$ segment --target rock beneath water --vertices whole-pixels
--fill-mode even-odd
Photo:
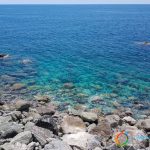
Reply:
[[[78,147],[79,149],[88,150],[92,150],[97,147],[100,147],[101,145],[101,138],[94,135],[88,134],[90,133],[83,132],[79,132],[75,134],[67,134],[62,137],[63,141],[67,143],[68,145]]]
[[[45,145],[44,150],[72,150],[72,148],[66,143],[60,140],[51,138],[49,144]]]
[[[66,83],[62,86],[66,89],[71,89],[75,88],[74,84],[72,83]]]
[[[30,103],[24,100],[16,100],[15,102],[15,106],[16,110],[21,111],[25,111],[29,109],[30,105]]]
[[[56,107],[54,105],[50,104],[49,104],[45,106],[41,106],[36,108],[37,112],[41,115],[53,115],[55,112]]]
[[[150,117],[149,119],[145,119],[145,120],[142,119],[137,122],[136,126],[141,129],[144,129],[145,131],[150,132]]]
[[[22,132],[22,130],[23,126],[14,122],[5,122],[1,124],[0,125],[0,130],[1,134],[0,132],[0,138],[11,138],[18,134],[18,133]]]
[[[22,62],[22,64],[26,65],[31,63],[33,62],[29,59],[23,59]]]
[[[96,113],[90,112],[82,112],[81,111],[80,116],[84,121],[90,122],[94,122],[98,120],[98,117]]]
[[[61,126],[61,128],[63,132],[63,133],[67,134],[68,133],[73,133],[82,132],[86,131],[86,127],[84,122],[83,122],[81,118],[77,117],[70,116],[66,115],[67,116],[64,116]]]
[[[28,144],[32,141],[32,135],[30,131],[25,131],[23,132],[22,132],[18,134],[12,139],[10,143],[13,144],[17,143]]]
[[[25,85],[21,83],[15,83],[15,85],[14,83],[10,89],[13,91],[20,90],[26,87],[25,86]]]
[[[103,100],[100,96],[96,95],[94,97],[93,95],[90,99],[90,101],[96,103],[100,101],[104,101]]]
[[[123,122],[124,121],[130,125],[135,125],[136,124],[136,120],[133,118],[129,116],[127,116],[123,118]]]
[[[6,58],[10,56],[7,54],[0,54],[0,58]]]
[[[112,128],[118,127],[117,126],[122,124],[122,122],[119,116],[117,115],[107,115],[106,118],[107,122],[109,123]]]
[[[33,97],[37,100],[37,101],[47,103],[49,101],[50,101],[51,98],[49,96],[45,95],[37,95]]]

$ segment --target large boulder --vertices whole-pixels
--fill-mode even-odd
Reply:
[[[79,132],[86,131],[86,127],[84,122],[83,122],[81,118],[72,116],[65,115],[67,116],[64,116],[61,126],[61,128],[63,132],[63,133],[67,134],[68,133],[75,133]]]
[[[62,137],[63,141],[67,143],[68,145],[78,147],[79,149],[88,150],[92,150],[97,147],[100,147],[101,145],[101,138],[94,135],[88,134],[90,133],[83,132],[79,132],[75,134],[67,134]]]
[[[72,150],[72,148],[66,143],[60,140],[51,138],[52,139],[48,139],[50,140],[49,144],[45,145],[44,150]]]
[[[1,134],[0,132],[0,138],[11,138],[18,134],[18,133],[22,132],[22,130],[23,126],[14,122],[5,122],[1,124],[0,125],[0,130]]]
[[[19,99],[21,100],[16,100],[15,102],[15,106],[16,110],[20,111],[24,111],[29,109],[30,105],[30,103],[24,100],[23,100]]]
[[[22,132],[18,134],[12,139],[10,143],[13,144],[17,143],[28,144],[32,141],[32,135],[30,131],[25,131],[23,132]]]
[[[137,122],[136,126],[141,129],[143,129],[148,132],[150,131],[150,118],[148,119],[143,119],[145,120],[142,119]]]

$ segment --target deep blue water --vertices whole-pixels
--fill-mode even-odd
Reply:
[[[10,57],[4,60],[0,60],[0,84],[1,96],[7,99],[10,95],[16,95],[22,97],[31,98],[38,93],[52,95],[55,101],[62,102],[64,107],[68,104],[85,104],[90,107],[101,107],[105,110],[103,111],[112,109],[112,102],[117,101],[123,105],[128,107],[132,107],[134,101],[144,102],[145,108],[149,107],[148,105],[150,98],[150,45],[145,45],[141,42],[150,41],[150,5],[0,5],[0,53],[5,53],[10,55]],[[10,88],[14,82],[19,83],[24,83],[27,87],[22,91],[11,91]],[[94,103],[90,101],[92,95],[100,95],[104,101]],[[62,84],[71,82],[76,86],[71,90],[65,90]],[[3,75],[8,75],[14,78],[11,80],[7,80],[3,78]],[[23,64],[22,60],[32,60],[27,64]]]

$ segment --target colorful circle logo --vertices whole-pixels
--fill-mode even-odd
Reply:
[[[117,146],[122,147],[126,146],[128,142],[128,138],[129,140],[127,132],[123,131],[120,132],[115,135],[115,136],[114,140]]]

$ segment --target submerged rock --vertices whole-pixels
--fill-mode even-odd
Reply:
[[[33,97],[36,99],[34,100],[38,100],[36,101],[47,103],[49,101],[50,101],[51,98],[49,96],[45,95],[37,95]]]
[[[66,83],[62,86],[67,89],[71,89],[75,88],[74,84],[70,82],[71,83]]]
[[[61,126],[61,128],[63,132],[63,133],[67,134],[68,133],[75,133],[79,132],[86,131],[86,127],[84,122],[83,122],[81,118],[72,116],[67,116],[69,115],[65,116],[64,116]]]
[[[7,54],[0,54],[0,58],[6,58],[10,56]]]
[[[10,89],[13,91],[20,90],[26,87],[25,86],[25,85],[21,83],[15,83],[15,85],[14,83]]]

